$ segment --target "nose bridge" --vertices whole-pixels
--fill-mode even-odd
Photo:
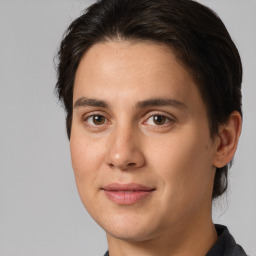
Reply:
[[[129,120],[126,121],[118,124],[114,127],[111,133],[108,143],[107,148],[106,161],[109,166],[114,167],[121,169],[127,169],[139,167],[143,165],[145,160],[144,161],[144,156],[141,148],[140,147],[139,133],[131,122],[126,122]]]

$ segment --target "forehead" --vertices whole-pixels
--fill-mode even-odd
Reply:
[[[100,75],[101,74],[114,74],[114,71],[118,72],[123,71],[129,71],[141,76],[146,73],[150,74],[168,69],[173,69],[175,65],[178,68],[182,66],[176,57],[173,50],[165,44],[152,42],[152,41],[109,41],[105,42],[98,43],[89,48],[83,56],[79,64],[77,74],[81,68],[85,71],[85,67],[88,72],[97,69],[101,71]]]
[[[126,91],[141,88],[146,93],[152,90],[156,92],[166,91],[166,87],[175,92],[176,96],[179,94],[190,94],[193,86],[197,87],[191,74],[177,59],[172,49],[166,45],[147,41],[143,42],[115,41],[113,42],[104,42],[93,45],[84,55],[81,60],[76,73],[74,87],[74,97],[81,92],[80,88],[85,92],[98,93],[101,89],[101,94],[106,90]]]

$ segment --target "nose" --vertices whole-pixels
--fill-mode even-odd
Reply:
[[[132,129],[128,127],[123,128],[121,127],[116,127],[111,133],[110,137],[107,144],[106,161],[107,165],[113,168],[122,170],[126,170],[135,169],[141,167],[145,164],[145,159],[140,143],[138,131],[137,133]]]

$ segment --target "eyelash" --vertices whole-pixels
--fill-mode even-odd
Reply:
[[[105,127],[107,124],[107,122],[110,122],[107,117],[99,113],[94,113],[87,116],[83,117],[83,121],[87,127],[91,128],[92,129],[97,129]],[[175,120],[175,118],[173,117],[171,117],[161,113],[152,113],[145,119],[147,120],[143,122],[143,124],[147,122],[149,120],[154,117],[160,117],[165,119],[163,120],[165,120],[163,124],[158,124],[160,125],[154,124],[150,124],[150,126],[161,127],[165,127],[169,125],[169,124],[174,122]],[[96,117],[103,117],[104,119],[104,123],[102,124],[96,125],[98,124],[91,124],[87,121],[91,118],[95,118]],[[152,122],[154,122],[153,120]],[[93,120],[92,121],[93,123]]]

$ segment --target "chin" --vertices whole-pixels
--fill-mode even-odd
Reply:
[[[115,237],[117,239],[129,242],[140,242],[148,240],[152,237],[152,234],[150,235],[151,232],[147,232],[145,229],[139,230],[135,228],[136,229],[130,230],[125,229],[123,230],[113,230],[113,229],[109,231],[107,230],[105,230],[107,234],[107,236]]]
[[[103,221],[104,225],[101,225],[101,223],[99,223],[101,226],[106,232],[108,236],[111,236],[121,240],[132,242],[139,242],[147,240],[153,237],[155,232],[156,228],[154,228],[154,223],[151,221],[147,221],[147,218],[130,217],[128,219],[127,216],[123,219],[120,215],[118,217],[111,220],[105,221],[106,220]]]

